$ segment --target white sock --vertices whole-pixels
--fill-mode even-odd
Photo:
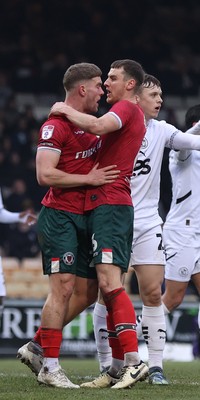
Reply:
[[[110,367],[112,360],[112,354],[111,349],[109,345],[107,329],[107,320],[106,322],[107,311],[106,306],[98,303],[96,303],[94,308],[93,315],[93,319],[94,333],[97,349],[97,353],[99,362],[100,370],[101,372],[109,367]]]
[[[42,369],[46,368],[44,367],[48,368],[49,372],[53,372],[59,369],[59,362],[58,358],[54,358],[46,357],[43,359],[43,364]]]
[[[163,306],[161,305],[157,307],[153,307],[143,306],[142,313],[142,326],[143,334],[145,341],[147,345],[149,356],[149,369],[156,366],[162,368],[163,357],[163,353],[166,340],[166,326]]]
[[[136,318],[136,330],[137,336],[138,338],[142,336],[142,315],[137,315]]]

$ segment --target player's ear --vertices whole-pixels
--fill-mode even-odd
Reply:
[[[80,85],[79,88],[79,93],[83,98],[86,94],[86,89],[84,85]]]
[[[140,99],[141,98],[137,95],[135,95],[136,104],[138,104]]]
[[[133,90],[136,84],[136,83],[135,79],[131,79],[127,81],[127,90]]]

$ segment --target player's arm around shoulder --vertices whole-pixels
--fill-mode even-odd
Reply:
[[[56,102],[51,109],[51,114],[63,114],[73,123],[81,128],[87,132],[97,135],[101,136],[107,133],[115,131],[121,128],[120,119],[113,113],[109,112],[100,117],[97,117],[80,112],[68,105],[63,102]]]
[[[110,112],[109,112],[98,118],[92,116],[86,115],[84,116],[88,117],[88,123],[85,129],[89,132],[99,136],[119,130],[122,126],[120,118],[114,113]]]

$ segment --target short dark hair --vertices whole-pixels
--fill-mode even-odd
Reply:
[[[186,113],[185,117],[185,121],[186,129],[188,129],[192,127],[193,125],[193,123],[198,122],[200,119],[200,103],[189,108]]]
[[[145,73],[141,64],[133,60],[127,59],[123,59],[125,60],[118,60],[114,61],[111,65],[111,68],[117,68],[115,69],[123,68],[125,73],[125,76],[135,79],[136,83],[136,90],[143,82]]]
[[[94,64],[90,63],[82,62],[83,63],[78,63],[70,66],[66,71],[63,78],[63,84],[66,91],[70,91],[74,86],[77,82],[79,82],[83,80],[89,80],[96,77],[100,77],[102,76],[102,72],[100,68]]]
[[[143,84],[142,83],[143,87],[147,88],[153,84],[155,86],[161,87],[161,84],[159,80],[154,76],[149,74],[145,74]]]

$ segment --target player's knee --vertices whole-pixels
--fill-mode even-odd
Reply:
[[[161,303],[161,289],[158,287],[154,287],[156,288],[152,288],[152,290],[147,292],[144,301],[143,299],[144,304],[150,306],[154,307],[155,306],[159,306]]]
[[[163,297],[163,301],[168,310],[171,311],[175,309],[182,303],[184,295],[182,292],[173,293],[173,295],[166,292]]]
[[[182,303],[184,295],[183,297],[182,293],[177,293],[175,297],[171,300],[171,308],[172,310],[176,308]]]
[[[63,299],[63,301],[68,301],[72,295],[74,288],[74,282],[72,281],[63,281],[65,280],[61,281],[59,287],[56,288],[56,289],[58,292],[58,297],[62,297]]]
[[[107,293],[111,290],[109,286],[109,282],[105,279],[101,279],[100,281],[99,279],[99,288],[101,292],[102,296]]]

